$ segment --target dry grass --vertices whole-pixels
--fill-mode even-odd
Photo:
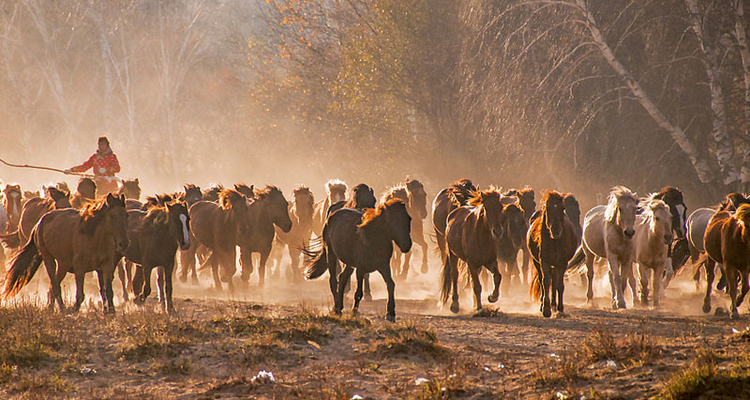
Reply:
[[[728,367],[719,369],[718,364],[722,359],[720,354],[707,346],[698,350],[695,358],[688,367],[671,375],[664,383],[658,398],[666,400],[683,400],[700,398],[713,399],[728,399],[732,398],[741,399],[750,398],[750,356],[744,351],[735,357]]]

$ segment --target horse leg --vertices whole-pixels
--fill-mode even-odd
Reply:
[[[585,261],[587,272],[586,271],[587,283],[587,303],[593,304],[594,298],[593,288],[594,274],[594,254],[587,251],[584,245]]]
[[[525,246],[522,249],[522,268],[521,273],[522,277],[522,281],[528,285],[532,283],[529,280],[529,274],[530,254],[528,250]]]
[[[660,279],[665,268],[665,265],[660,264],[654,269],[653,284],[653,308],[660,308],[661,285],[662,283]]]
[[[173,286],[172,271],[175,269],[173,264],[170,266],[164,267],[165,273],[164,291],[166,303],[166,310],[169,314],[174,312],[173,296],[172,298],[173,290]]]
[[[125,302],[129,300],[125,269],[124,265],[126,261],[124,259],[120,259],[115,266],[117,270],[119,280],[121,281],[122,286],[123,298]]]
[[[193,249],[195,244],[191,244],[190,248],[187,250],[179,250],[180,267],[179,274],[179,278],[180,282],[184,283],[187,281],[187,277],[189,269],[189,258],[188,253],[193,253]],[[194,263],[194,253],[193,255],[193,265]]]
[[[344,268],[338,277],[339,284],[337,290],[334,308],[335,315],[341,315],[344,305],[344,289],[345,283],[349,282],[351,276],[354,271],[354,267],[345,264]]]
[[[623,293],[621,271],[621,267],[619,261],[616,256],[608,255],[608,262],[610,278],[610,285],[612,296],[612,303],[613,309],[625,309],[626,307]]]
[[[729,290],[729,294],[731,302],[731,311],[730,318],[735,319],[739,317],[739,314],[737,310],[737,271],[733,266],[728,264],[725,259],[725,268],[727,281],[727,285]]]
[[[553,267],[553,276],[556,281],[555,285],[553,285],[555,288],[554,292],[556,292],[558,300],[557,301],[557,310],[560,315],[564,314],[563,296],[564,292],[564,276],[567,265],[564,265],[560,267]]]
[[[493,278],[494,288],[492,293],[488,297],[488,302],[493,303],[497,301],[499,297],[500,287],[502,279],[502,276],[500,272],[497,260],[495,260],[487,267],[491,273]],[[507,291],[503,291],[506,295]],[[506,278],[506,281],[510,280]]]
[[[129,291],[133,291],[133,267],[134,263],[133,262],[126,259],[125,260],[125,267],[124,269],[125,275],[127,282],[127,287]],[[124,299],[127,300],[127,297]]]
[[[144,270],[141,265],[137,264],[135,267],[135,272],[133,280],[133,284],[134,302],[138,304],[142,304],[141,295],[144,289]]]
[[[292,274],[291,278],[291,282],[295,283],[299,283],[301,280],[302,272],[299,268],[300,257],[301,251],[294,246],[288,245],[288,253],[291,260],[290,273]],[[281,256],[277,260],[277,272],[281,267]]]
[[[369,274],[365,274],[364,279],[364,299],[369,302],[373,300],[373,298],[371,292],[370,282],[370,278]]]
[[[451,253],[446,261],[450,263],[450,269],[452,284],[452,302],[450,308],[451,312],[458,313],[460,309],[459,306],[458,283],[458,278],[459,274],[458,267],[458,257]]]
[[[400,272],[399,268],[401,263],[401,254],[399,249],[395,248],[392,254],[390,259],[390,263],[392,270],[392,274],[395,276],[400,277]]]
[[[107,313],[113,314],[115,313],[114,300],[113,284],[114,276],[114,268],[110,269],[106,268],[110,265],[105,264],[100,267],[103,269],[104,274],[105,286],[105,292],[107,297],[107,301],[108,307],[106,310]]]
[[[66,268],[67,266],[62,265],[58,264],[58,267],[53,280],[55,283],[54,287],[55,295],[61,313],[65,312],[65,308],[62,295],[61,288],[61,283],[66,276],[68,271],[72,271],[73,269],[72,267]]]
[[[401,281],[405,281],[407,277],[410,267],[410,260],[412,255],[411,251],[408,252],[403,254],[404,258],[404,259],[401,271],[400,279]]]
[[[74,312],[78,312],[80,309],[80,307],[84,300],[85,299],[84,288],[85,273],[81,272],[75,272],[76,290],[76,298],[75,303],[73,309]],[[106,307],[106,302],[103,306]]]
[[[652,270],[642,263],[638,263],[638,269],[640,278],[639,281],[640,299],[641,306],[648,307],[649,283],[649,275]],[[654,297],[658,296],[655,292]],[[656,276],[653,277],[656,278]]]
[[[260,254],[260,261],[258,270],[259,274],[259,286],[260,288],[264,287],[265,279],[265,275],[266,263],[268,259],[270,253],[270,249],[269,249],[262,251]]]
[[[151,292],[151,278],[152,266],[143,265],[141,266],[142,270],[143,282],[142,291],[139,297],[139,303],[142,304],[144,303]]]
[[[703,312],[706,313],[710,312],[711,308],[711,295],[713,283],[715,276],[715,260],[708,258],[703,265],[705,269],[707,285],[702,308]],[[697,274],[700,275],[700,271],[699,268]]]
[[[474,294],[476,311],[480,311],[482,309],[481,300],[481,294],[482,288],[480,280],[480,270],[481,266],[469,264],[468,267],[470,274]]]
[[[635,275],[633,269],[633,262],[628,263],[623,265],[623,295],[626,290],[626,286],[629,285],[631,289],[631,293],[633,302],[634,305],[638,296],[637,293],[637,288],[635,279]]]
[[[99,287],[99,291],[102,302],[103,311],[104,310],[106,311],[107,302],[106,299],[106,287],[104,279],[104,275],[102,271],[98,270],[96,271]]]
[[[420,240],[418,243],[420,246],[422,253],[422,258],[421,273],[423,274],[427,274],[429,270],[428,263],[428,256],[429,248],[427,243],[424,239],[423,235],[419,235]]]
[[[42,257],[50,282],[50,288],[48,294],[48,310],[53,312],[55,303],[55,302],[60,294],[60,304],[62,304],[60,283],[56,278],[56,274],[57,264],[54,258],[46,251],[41,251]],[[64,312],[64,307],[60,307],[62,312]]]
[[[508,260],[503,260],[500,262],[497,261],[495,262],[498,266],[498,272],[500,272],[499,265],[503,265],[502,273],[507,277],[502,282],[502,293],[504,298],[509,296],[510,284],[512,279],[511,264]],[[494,272],[493,277],[494,279]]]
[[[329,277],[329,285],[334,301],[334,313],[338,303],[338,299],[339,283],[337,279],[338,275],[338,259],[334,256],[329,253],[326,254],[327,258]],[[341,282],[342,287],[347,282]]]
[[[385,319],[391,322],[395,322],[395,283],[393,279],[392,279],[390,267],[386,262],[382,267],[378,269],[378,270],[383,278],[387,288],[388,294],[388,298],[386,306],[387,310]]]
[[[158,300],[163,309],[166,310],[166,303],[164,287],[165,284],[164,269],[163,267],[156,267],[157,282],[157,286]]]
[[[737,307],[741,306],[742,303],[750,288],[748,284],[748,274],[742,270],[738,270],[739,276],[740,274],[739,278],[741,282],[741,291],[739,297],[737,301]],[[746,268],[745,271],[747,270]]]
[[[360,302],[363,296],[363,287],[365,279],[367,275],[362,268],[356,270],[357,283],[357,287],[354,296],[354,303],[352,311],[352,315],[357,315]]]
[[[541,272],[542,294],[542,313],[545,318],[549,318],[551,314],[550,288],[552,279],[552,271],[550,266],[541,263]]]

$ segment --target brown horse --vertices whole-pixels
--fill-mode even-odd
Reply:
[[[73,208],[80,209],[88,202],[93,201],[96,197],[96,193],[97,189],[96,184],[93,179],[87,178],[81,178],[78,183],[76,192],[71,199],[71,204]]]
[[[186,204],[182,202],[170,202],[163,206],[152,207],[147,213],[139,210],[129,210],[128,233],[130,240],[130,245],[124,254],[128,261],[137,264],[136,271],[133,284],[136,304],[143,304],[151,291],[151,270],[157,268],[159,299],[164,309],[169,312],[174,310],[172,299],[172,274],[175,262],[175,257],[178,247],[184,250],[190,247],[190,220]]]
[[[525,221],[527,227],[530,226],[532,216],[536,212],[535,191],[529,186],[525,186],[523,190],[511,189],[505,192],[503,196],[516,196],[523,211]],[[510,284],[514,274],[523,282],[528,284],[530,257],[527,246],[523,245],[521,248],[522,254],[522,262],[520,272],[516,271],[506,277],[506,284]]]
[[[223,185],[219,184],[211,184],[208,189],[203,192],[203,196],[202,200],[209,201],[218,202],[220,193],[224,190]]]
[[[20,185],[16,184],[5,184],[2,189],[2,197],[1,202],[8,219],[8,224],[5,232],[15,231],[18,228],[22,211],[22,193]]]
[[[292,199],[292,203],[289,208],[289,215],[292,221],[292,228],[286,233],[276,225],[275,232],[277,241],[275,245],[281,247],[281,251],[285,245],[288,249],[291,262],[290,276],[296,282],[302,275],[299,266],[302,253],[301,249],[308,248],[312,232],[312,226],[315,202],[313,194],[307,186],[299,186],[293,190]],[[280,268],[280,260],[277,260],[277,264]]]
[[[179,253],[180,263],[180,274],[179,278],[182,283],[186,282],[188,274],[190,272],[192,284],[197,285],[199,282],[196,267],[196,249],[198,246],[191,230],[190,237],[191,235],[190,245],[187,250],[180,249]],[[194,204],[202,200],[203,196],[200,187],[193,184],[183,186],[184,192],[182,199],[186,204],[188,209]]]
[[[208,201],[200,201],[189,207],[189,214],[191,222],[190,227],[197,243],[209,249],[211,253],[206,262],[211,266],[216,289],[220,291],[222,287],[221,281],[227,282],[230,291],[234,290],[232,278],[236,270],[236,246],[241,244],[249,234],[250,229],[247,216],[248,207],[246,198],[237,191],[229,189],[221,191],[219,204]]]
[[[390,189],[383,195],[383,202],[393,198],[398,198],[405,202],[410,216],[412,217],[411,237],[414,242],[420,245],[422,252],[422,262],[421,271],[424,275],[428,270],[428,246],[424,236],[423,221],[427,216],[427,208],[426,206],[427,196],[422,183],[417,180],[407,178],[405,182]],[[411,252],[404,254],[404,259],[400,269],[400,273],[396,271],[397,279],[404,280],[406,279],[410,266]],[[398,270],[402,254],[397,248],[394,254],[395,269]]]
[[[715,263],[722,263],[725,267],[728,289],[731,302],[731,318],[739,318],[738,308],[742,303],[750,287],[748,276],[750,272],[750,205],[742,203],[733,215],[727,211],[717,211],[709,222],[704,239],[704,245],[707,259],[706,268],[708,284],[704,304],[704,312],[707,306],[710,311],[710,298]],[[741,282],[741,292],[737,298],[737,282]]]
[[[334,311],[337,315],[342,313],[345,285],[356,268],[358,285],[355,293],[353,312],[357,312],[359,304],[363,296],[364,277],[374,271],[379,272],[384,279],[388,292],[386,320],[395,321],[395,284],[391,276],[390,261],[392,254],[394,241],[402,252],[408,252],[412,244],[410,235],[411,219],[403,202],[397,199],[393,199],[374,208],[363,211],[348,208],[340,209],[329,216],[323,230],[322,251],[315,253],[307,251],[313,258],[306,268],[307,279],[316,279],[328,270],[330,288],[335,302]],[[335,273],[339,259],[346,266],[338,276]]]
[[[526,248],[525,241],[528,228],[522,207],[516,198],[512,196],[502,198],[505,225],[503,228],[503,233],[498,240],[497,247],[497,255],[501,274],[505,276],[502,287],[503,296],[508,296],[510,289],[512,275],[518,276],[519,274],[517,263],[517,257],[519,250]]]
[[[32,236],[20,252],[15,255],[11,261],[4,288],[5,298],[15,295],[30,281],[43,261],[45,265],[50,279],[49,307],[54,308],[55,299],[61,311],[65,309],[62,298],[60,283],[69,272],[75,274],[77,292],[74,308],[76,312],[84,300],[84,279],[87,272],[97,271],[103,305],[105,312],[114,312],[112,284],[114,273],[116,252],[122,252],[128,247],[127,226],[128,215],[125,209],[125,199],[108,194],[105,198],[89,205],[80,211],[72,209],[54,210],[44,215],[32,231]]]
[[[441,257],[446,255],[445,229],[446,229],[448,214],[457,207],[466,205],[473,192],[477,190],[474,184],[469,180],[464,178],[453,182],[449,187],[442,190],[438,193],[433,201],[432,208],[432,223],[436,235],[436,239]]]
[[[498,268],[497,253],[497,242],[503,234],[506,221],[503,211],[502,196],[497,190],[490,190],[482,191],[476,190],[468,200],[468,206],[458,206],[461,200],[451,193],[451,197],[456,207],[447,217],[447,225],[445,230],[446,248],[442,273],[442,287],[441,294],[442,302],[446,303],[452,291],[452,301],[450,309],[454,314],[459,312],[458,278],[459,272],[458,265],[460,260],[464,261],[468,268],[474,290],[476,309],[481,311],[481,286],[479,275],[482,265],[493,275],[494,289],[488,298],[489,303],[494,303],[499,298],[499,289],[502,278]]]
[[[581,241],[580,236],[576,233],[574,225],[565,213],[564,204],[564,195],[554,191],[546,191],[543,195],[541,217],[534,220],[528,232],[527,243],[535,268],[532,272],[533,277],[530,292],[535,299],[541,299],[540,310],[544,317],[551,317],[551,306],[555,308],[561,315],[564,311],[563,299],[564,287],[564,276],[568,263],[575,253]],[[550,288],[552,297],[550,301]]]
[[[60,190],[54,186],[45,187],[45,198],[35,198],[30,200],[25,203],[22,209],[21,216],[17,230],[8,234],[0,235],[0,240],[7,248],[17,248],[26,243],[34,227],[44,214],[52,210],[70,208],[69,194]]]
[[[130,210],[140,210],[144,204],[140,202],[141,193],[141,189],[139,184],[139,180],[140,179],[136,178],[131,180],[124,179],[117,183],[119,188],[118,195],[124,195],[126,199],[126,207]]]
[[[347,184],[339,179],[331,179],[326,184],[326,198],[320,201],[315,204],[315,212],[313,222],[313,232],[317,237],[321,236],[323,227],[330,208],[332,205],[342,201],[346,201]]]
[[[262,189],[255,189],[252,201],[247,208],[247,216],[249,227],[248,235],[242,238],[240,245],[242,270],[241,277],[244,281],[248,281],[253,270],[252,259],[252,253],[260,253],[260,259],[258,267],[259,279],[259,286],[263,288],[265,280],[265,269],[267,260],[270,254],[275,233],[274,225],[286,233],[292,229],[292,222],[289,215],[288,203],[280,189],[274,186],[269,185]]]

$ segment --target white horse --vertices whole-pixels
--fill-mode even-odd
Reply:
[[[653,292],[654,296],[653,303],[654,308],[659,308],[660,289],[662,282],[661,278],[666,266],[669,247],[672,241],[672,216],[669,206],[664,202],[650,197],[640,207],[643,212],[637,218],[635,226],[634,247],[634,261],[636,262],[640,277],[639,288],[641,302],[644,306],[648,305],[649,283],[649,275],[653,270]]]
[[[593,302],[593,295],[594,261],[595,257],[606,258],[608,262],[613,309],[626,308],[623,292],[628,281],[631,281],[631,288],[635,289],[632,267],[634,226],[636,217],[637,199],[636,195],[626,187],[616,186],[610,192],[607,206],[595,206],[584,216],[583,235],[583,248],[587,270],[588,285],[587,298],[589,303]]]

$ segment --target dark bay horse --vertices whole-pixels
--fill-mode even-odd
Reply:
[[[321,236],[323,227],[330,207],[334,204],[342,201],[346,201],[347,184],[339,179],[332,179],[327,182],[325,186],[326,192],[326,197],[315,204],[315,212],[313,222],[313,232],[317,237]]]
[[[190,220],[186,203],[173,201],[161,206],[152,207],[146,212],[135,210],[129,210],[128,233],[130,240],[130,245],[124,254],[128,261],[137,264],[133,285],[136,303],[143,304],[151,291],[151,271],[158,267],[157,271],[159,295],[160,302],[165,310],[169,312],[174,310],[172,299],[172,274],[175,262],[175,256],[178,248],[185,250],[190,247]]]
[[[503,228],[503,233],[498,240],[497,245],[497,254],[499,262],[501,274],[505,276],[502,287],[503,296],[508,296],[511,284],[511,279],[514,275],[518,277],[519,273],[517,263],[517,257],[519,250],[526,248],[525,240],[528,227],[524,216],[524,212],[519,202],[516,197],[510,196],[502,199],[505,224]]]
[[[421,271],[423,274],[428,272],[428,246],[424,236],[423,221],[427,216],[427,196],[422,183],[417,180],[407,178],[405,182],[390,189],[383,196],[383,202],[393,198],[398,198],[405,202],[407,210],[412,219],[411,236],[414,243],[420,245],[422,252],[422,262]],[[398,279],[405,280],[408,274],[412,252],[404,254],[403,264],[400,267],[400,272],[395,272]],[[399,266],[401,257],[401,251],[395,250],[394,264],[397,270]]]
[[[79,209],[83,208],[86,203],[96,200],[96,193],[97,189],[95,181],[89,178],[81,178],[77,186],[76,192],[72,196],[70,201],[73,208]]]
[[[457,207],[466,205],[473,192],[477,190],[474,184],[469,180],[464,178],[453,182],[449,187],[442,190],[437,194],[432,204],[432,224],[434,229],[439,250],[441,257],[444,257],[446,253],[445,234],[448,214]]]
[[[397,199],[393,199],[372,209],[364,211],[347,208],[338,210],[329,216],[323,230],[322,250],[316,253],[308,252],[313,258],[306,268],[307,279],[316,279],[328,270],[330,288],[335,301],[334,312],[340,315],[342,311],[345,286],[355,269],[358,283],[354,298],[353,312],[356,312],[363,295],[363,282],[366,275],[375,271],[379,272],[384,279],[388,292],[386,320],[395,321],[395,284],[391,276],[390,261],[392,254],[394,241],[402,252],[408,252],[412,244],[410,235],[411,219],[403,202]],[[339,259],[346,266],[337,278],[336,270]]]
[[[535,191],[528,185],[521,189],[511,189],[505,192],[503,196],[516,196],[523,211],[525,221],[527,227],[530,226],[532,216],[536,212]],[[520,278],[521,282],[528,283],[530,259],[527,246],[525,244],[521,247],[522,255],[522,262],[519,275],[516,271],[516,276]],[[505,277],[508,279],[506,281],[508,285],[513,276],[512,274]]]
[[[302,275],[299,267],[302,254],[302,249],[308,248],[311,237],[315,201],[312,193],[308,187],[304,186],[299,186],[293,190],[292,199],[292,203],[289,207],[289,215],[292,221],[292,228],[286,233],[276,225],[275,232],[277,241],[276,245],[281,247],[280,251],[286,245],[291,260],[290,275],[295,282]],[[277,263],[280,269],[280,259]]]
[[[220,193],[224,190],[223,185],[219,184],[211,184],[208,189],[204,190],[202,200],[209,201],[218,202]]]
[[[195,241],[191,230],[190,234],[191,238],[189,247],[185,250],[179,249],[180,269],[180,273],[179,278],[182,283],[186,282],[189,273],[191,276],[191,281],[195,286],[199,283],[196,266],[196,249],[198,245]],[[193,184],[183,186],[184,194],[181,198],[189,209],[194,204],[202,200],[203,196],[200,187]]]
[[[45,265],[50,279],[49,307],[53,308],[56,301],[61,311],[65,310],[60,286],[61,282],[69,272],[75,274],[77,292],[74,308],[76,312],[84,300],[84,279],[87,272],[97,271],[103,305],[105,312],[114,312],[112,282],[114,275],[116,252],[123,252],[128,247],[127,226],[128,215],[125,206],[125,198],[109,195],[79,211],[74,209],[53,210],[43,216],[33,230],[32,235],[21,251],[12,258],[6,280],[3,295],[7,298],[16,294],[30,281],[43,261]]]
[[[249,229],[247,236],[241,238],[240,249],[241,254],[240,258],[242,266],[241,278],[245,281],[249,280],[249,277],[253,270],[252,261],[252,253],[260,253],[260,259],[258,267],[259,279],[259,286],[263,288],[265,280],[265,271],[266,263],[271,251],[275,232],[274,226],[279,227],[284,234],[292,229],[292,222],[289,215],[288,203],[280,189],[275,186],[268,185],[263,189],[254,189],[254,196],[247,208],[246,215]]]
[[[454,192],[449,194],[455,206],[448,216],[445,232],[446,247],[441,278],[442,283],[441,292],[442,303],[446,303],[452,291],[452,301],[450,309],[454,314],[459,312],[458,278],[459,274],[459,260],[464,261],[468,268],[474,290],[476,309],[481,311],[481,283],[479,277],[481,266],[487,268],[493,277],[494,289],[487,299],[491,304],[498,300],[501,280],[501,275],[498,268],[497,253],[497,242],[504,233],[505,217],[503,212],[502,195],[496,190],[474,191],[466,206],[458,206],[461,201]]]
[[[738,308],[742,303],[750,287],[748,276],[750,272],[750,205],[742,203],[733,214],[728,211],[717,211],[710,220],[704,239],[706,255],[702,258],[706,258],[707,288],[704,300],[704,312],[710,309],[710,298],[714,275],[715,263],[720,263],[724,265],[731,304],[731,318],[739,318]],[[737,293],[737,283],[741,283],[741,291],[738,298]]]
[[[69,200],[69,193],[60,190],[54,186],[45,187],[45,198],[33,198],[26,202],[23,206],[17,230],[8,234],[0,235],[0,240],[7,248],[18,248],[27,242],[34,227],[44,214],[55,209],[62,209],[71,208],[71,204]]]
[[[236,270],[236,246],[240,245],[249,234],[250,229],[247,216],[248,210],[247,199],[237,191],[229,189],[221,192],[219,196],[220,204],[203,200],[195,203],[189,209],[190,227],[197,244],[204,246],[212,252],[205,262],[211,266],[216,289],[220,291],[222,287],[221,281],[227,282],[230,291],[234,290],[232,278]]]
[[[541,300],[540,310],[544,317],[551,317],[551,306],[556,307],[556,311],[562,314],[564,310],[563,300],[564,286],[564,275],[569,263],[580,243],[581,238],[576,231],[574,225],[565,213],[564,204],[564,195],[554,191],[546,191],[543,195],[541,217],[534,219],[527,235],[527,243],[535,268],[532,272],[533,279],[530,288],[530,292],[533,298]]]

